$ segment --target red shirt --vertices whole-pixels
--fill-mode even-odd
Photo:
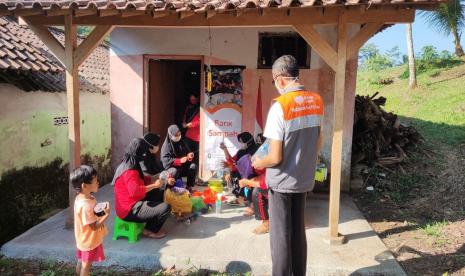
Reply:
[[[187,128],[187,131],[185,135],[188,138],[194,141],[199,142],[200,140],[200,117],[199,113],[197,113],[190,123],[192,124],[191,127]]]
[[[124,219],[128,215],[135,203],[141,200],[145,197],[146,192],[145,183],[150,183],[149,177],[145,177],[142,180],[137,170],[126,170],[115,182],[114,191],[115,203],[115,207],[116,213],[119,218]]]

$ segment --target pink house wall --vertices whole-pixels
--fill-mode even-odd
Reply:
[[[143,55],[112,56],[110,58],[110,72],[111,82],[110,86],[111,90],[110,96],[111,106],[111,127],[112,157],[111,159],[113,168],[118,165],[122,158],[125,150],[126,145],[130,142],[132,138],[141,137],[143,134]]]

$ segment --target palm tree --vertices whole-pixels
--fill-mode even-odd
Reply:
[[[412,29],[412,24],[411,23],[407,24],[406,23],[407,44],[408,56],[409,76],[409,88],[413,89],[417,87],[416,74],[415,61],[413,44]]]
[[[464,55],[463,49],[460,43],[461,31],[465,25],[465,6],[461,0],[451,0],[447,3],[441,4],[438,9],[438,10],[430,12],[422,12],[422,13],[431,26],[441,33],[447,36],[451,34],[453,35],[455,47],[455,54],[460,57]]]

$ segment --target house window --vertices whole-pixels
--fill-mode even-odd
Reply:
[[[311,48],[301,36],[296,33],[286,32],[288,33],[259,33],[258,65],[257,68],[262,69],[270,69],[274,61],[281,56],[287,54],[294,56],[297,60],[300,68],[310,68],[310,54]]]

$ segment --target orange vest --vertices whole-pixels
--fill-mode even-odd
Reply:
[[[282,95],[275,99],[278,103],[279,102],[283,110],[284,116],[284,120],[287,121],[301,117],[312,115],[316,115],[323,116],[324,112],[324,108],[323,101],[320,95],[315,92],[300,90],[286,93]]]

